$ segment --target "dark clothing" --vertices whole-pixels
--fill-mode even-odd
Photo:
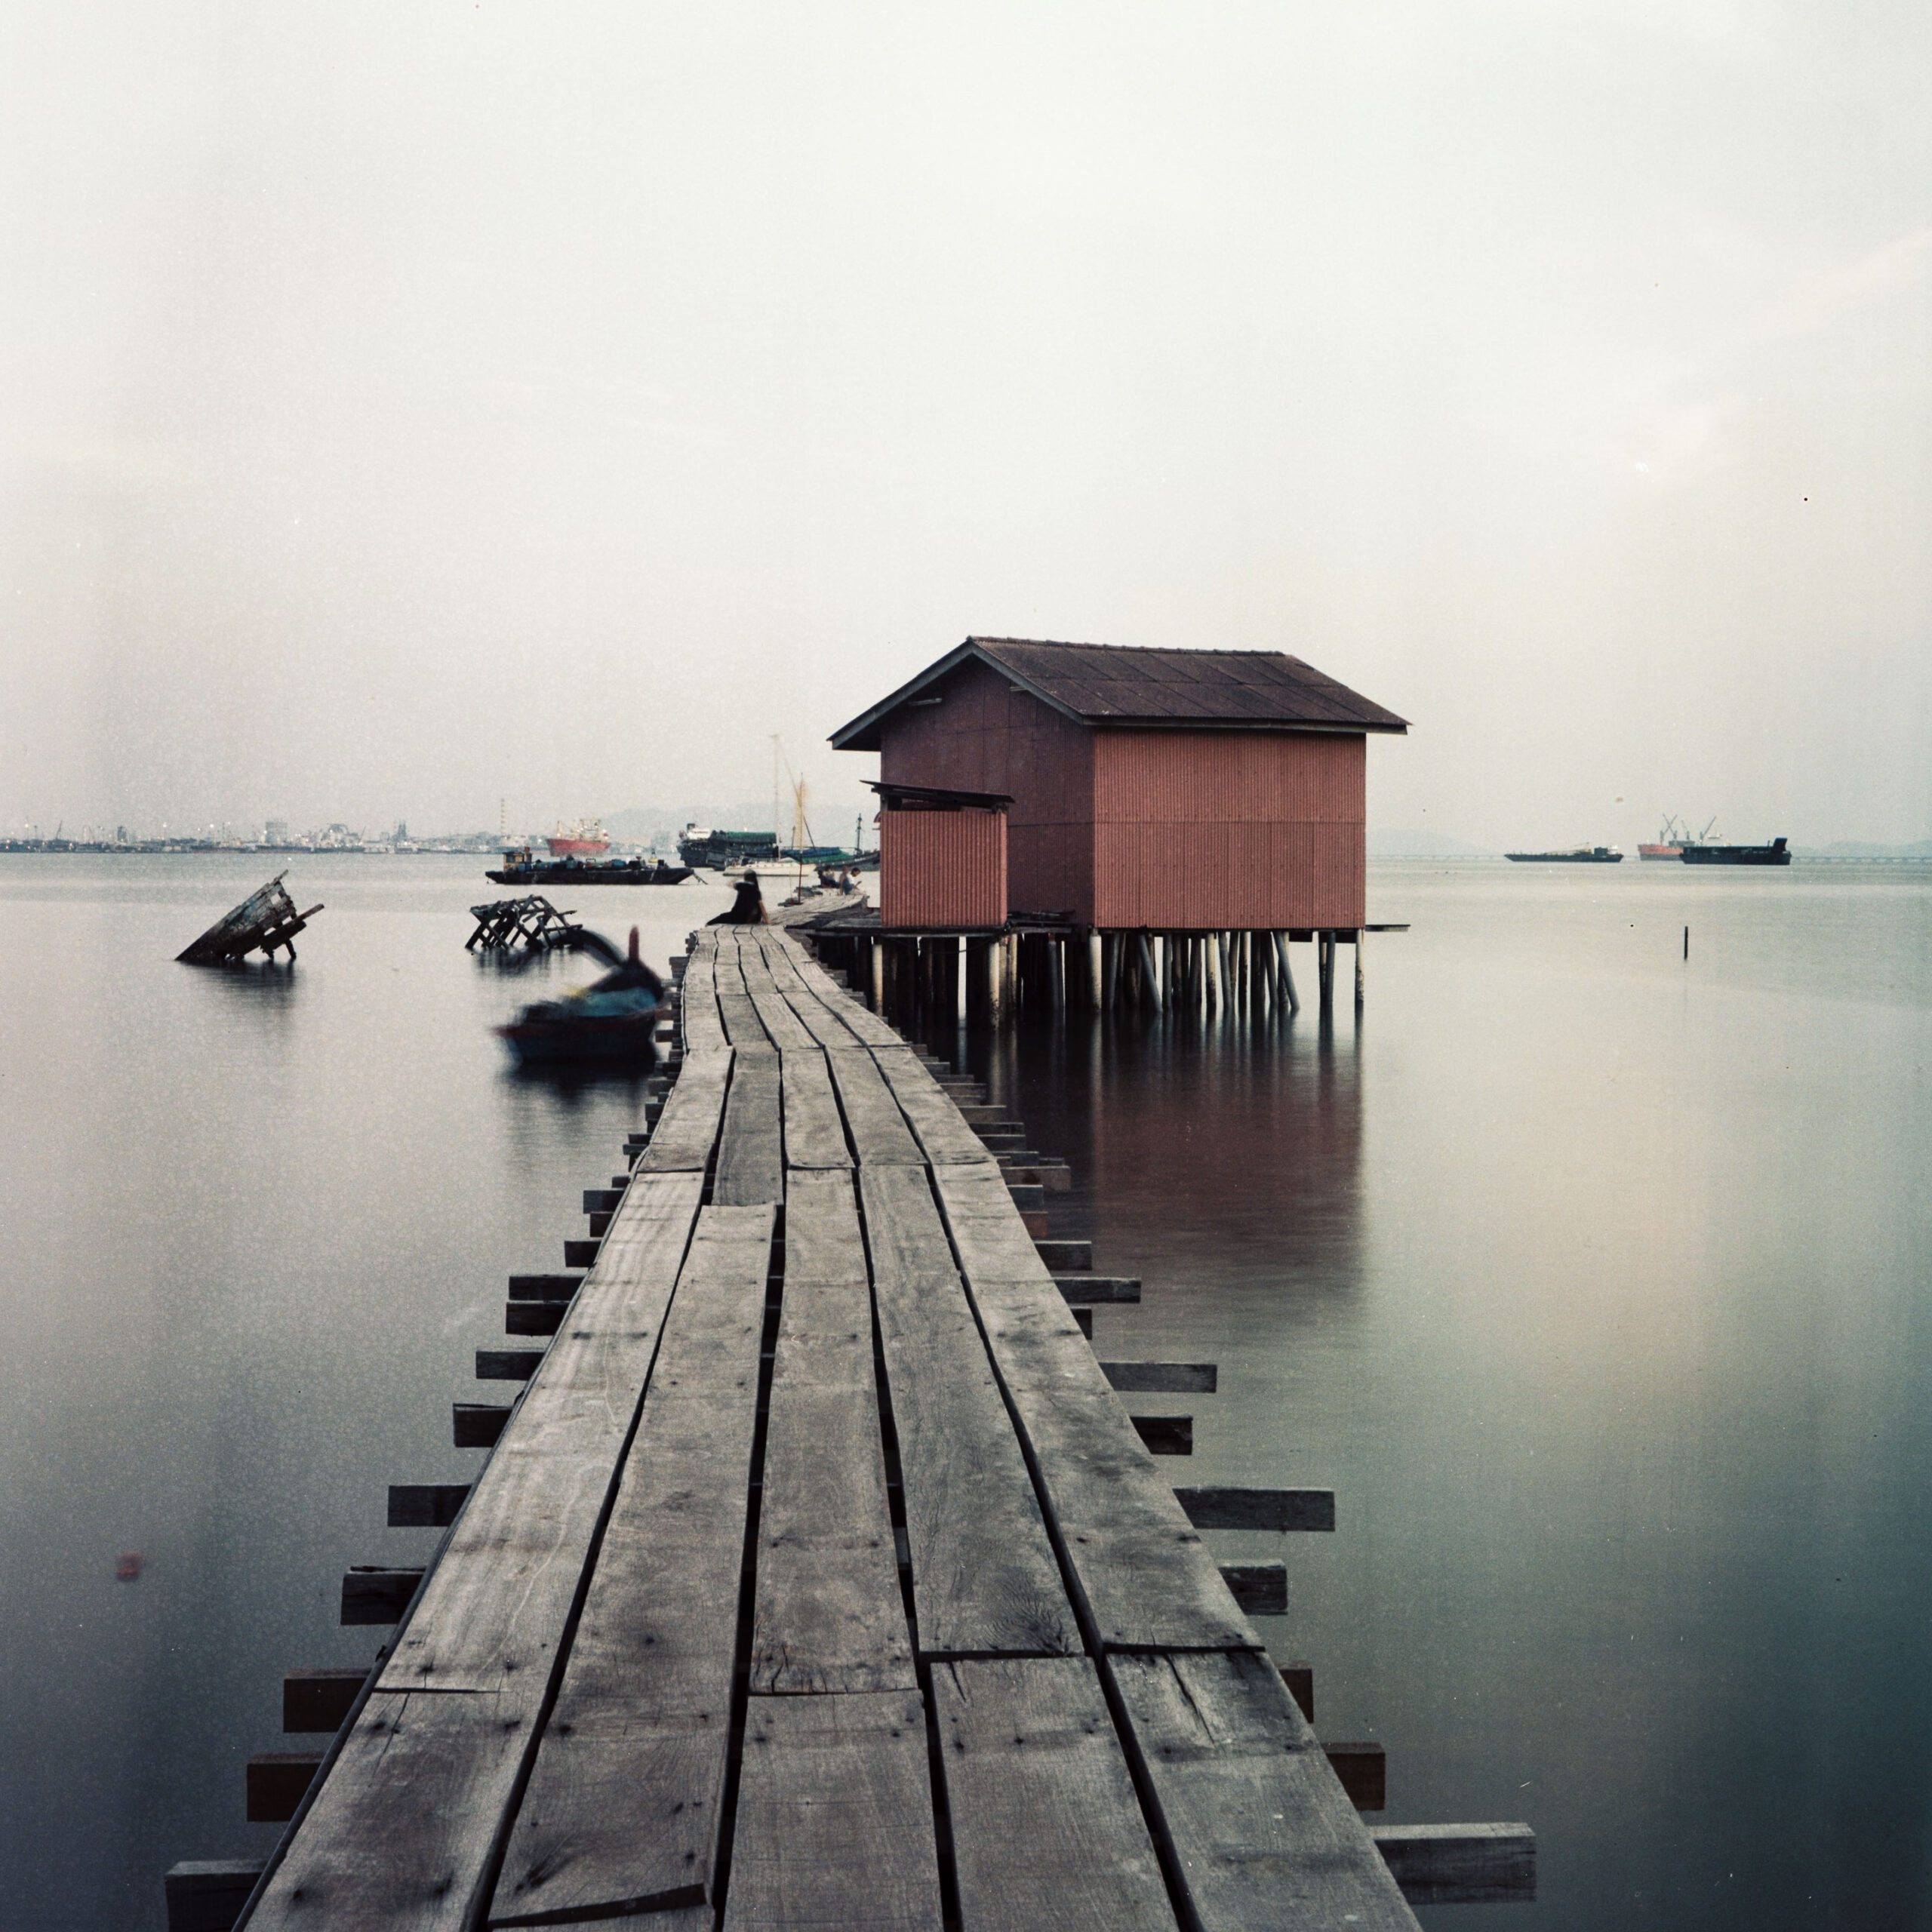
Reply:
[[[732,906],[706,922],[711,924],[740,924],[768,923],[760,884],[755,874],[746,874],[736,887],[737,897]]]

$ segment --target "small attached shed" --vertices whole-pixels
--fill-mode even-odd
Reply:
[[[880,798],[880,922],[884,929],[936,932],[998,930],[1006,923],[1008,897],[1006,812],[1014,801],[1008,795],[882,782],[873,785]]]
[[[1128,648],[1074,643],[971,638],[832,735],[834,747],[880,753],[882,788],[970,790],[1009,796],[1006,914],[1098,931],[1355,930],[1365,918],[1366,741],[1369,734],[1405,733],[1407,721],[1292,656],[1281,653]]]

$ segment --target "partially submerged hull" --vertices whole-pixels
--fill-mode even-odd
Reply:
[[[1598,847],[1564,851],[1533,853],[1511,851],[1504,856],[1514,863],[1620,863],[1623,856],[1620,851],[1612,848]]]

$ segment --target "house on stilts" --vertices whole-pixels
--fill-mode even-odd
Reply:
[[[834,747],[881,755],[882,932],[888,948],[870,964],[875,989],[891,958],[890,937],[951,942],[961,1012],[969,986],[996,1010],[1015,993],[1017,974],[1038,978],[1058,1004],[1072,990],[1103,1004],[1298,1006],[1287,947],[1294,940],[1315,943],[1323,1005],[1331,1001],[1336,945],[1355,945],[1360,998],[1360,937],[1364,929],[1367,738],[1406,732],[1406,721],[1294,657],[1283,653],[1137,648],[971,637],[833,734]],[[900,828],[899,813],[959,814],[957,825]],[[1005,920],[998,930],[988,917],[988,883],[1004,877]]]

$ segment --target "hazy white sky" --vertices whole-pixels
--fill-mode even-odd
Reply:
[[[774,731],[828,795],[851,796],[865,764],[827,751],[826,733],[969,632],[1293,651],[1416,721],[1410,739],[1372,749],[1374,817],[1487,841],[1647,836],[1665,810],[1797,840],[1932,836],[1932,11],[1915,4],[1451,0],[1391,5],[786,5],[0,3],[0,825],[260,820],[478,826],[657,801],[764,795]]]

